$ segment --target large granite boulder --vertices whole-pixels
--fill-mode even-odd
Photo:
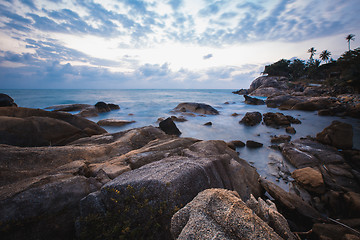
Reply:
[[[351,149],[353,146],[353,129],[352,125],[338,121],[333,121],[330,126],[327,127],[321,132],[316,135],[316,140],[322,143],[326,144],[342,149]]]
[[[287,80],[289,80],[285,77],[267,76],[263,76],[255,79],[251,84],[249,90],[250,93],[254,91],[259,88],[263,88],[270,87],[281,89],[287,89],[288,87],[286,83]]]
[[[185,102],[186,103],[181,103],[176,107],[174,109],[175,112],[189,112],[201,114],[212,115],[218,115],[219,113],[218,111],[211,106],[203,103]]]
[[[14,101],[13,98],[12,98],[6,94],[0,93],[0,107],[17,107],[17,105]]]
[[[138,239],[145,238],[170,239],[170,220],[175,211],[189,202],[200,192],[209,188],[230,188],[231,186],[225,184],[229,181],[220,173],[225,172],[220,159],[215,159],[203,158],[193,159],[177,156],[179,157],[170,157],[144,166],[132,171],[124,173],[107,184],[103,186],[95,198],[101,201],[97,204],[93,204],[94,196],[82,200],[80,204],[82,217],[89,218],[93,212],[105,212],[105,214],[99,218],[98,223],[106,222],[111,213],[117,212],[119,214],[112,216],[114,220],[113,226],[105,226],[97,237],[104,238],[104,234],[119,225],[118,232],[113,232],[115,238],[121,236],[130,237],[132,233]],[[90,233],[93,227],[90,221],[83,221],[80,230],[80,234],[84,235]],[[130,232],[126,233],[126,227],[129,227]],[[102,209],[96,209],[97,206],[102,206]]]
[[[262,121],[262,114],[259,112],[247,112],[243,118],[238,122],[244,124],[247,126],[254,126],[258,124]]]
[[[250,96],[265,96],[263,97],[277,96],[286,94],[286,92],[278,88],[272,87],[260,87],[262,88],[258,88],[251,92]]]
[[[64,145],[80,138],[105,133],[106,131],[93,122],[67,113],[59,112],[50,112],[39,109],[5,107],[0,109],[0,143],[19,146],[41,146]]]
[[[249,208],[246,205],[236,193],[228,190],[220,189],[209,189],[200,193],[189,203],[185,207],[181,209],[172,217],[171,224],[171,232],[174,239],[255,239],[282,239],[271,227],[262,220]]]

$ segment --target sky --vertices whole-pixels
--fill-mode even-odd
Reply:
[[[264,66],[282,59],[300,58],[305,60],[309,58],[308,49],[312,47],[318,50],[315,59],[325,49],[332,53],[332,57],[336,59],[349,48],[345,37],[349,34],[355,34],[355,40],[351,42],[351,48],[360,47],[360,0],[171,0],[0,0],[0,89],[170,89],[174,88],[211,89],[233,89],[248,88],[250,83],[264,71]]]

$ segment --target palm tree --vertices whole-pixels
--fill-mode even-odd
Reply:
[[[313,56],[315,55],[316,49],[313,47],[310,48],[310,50],[309,48],[307,52],[310,53],[310,58],[309,59],[311,64],[313,61]]]
[[[353,40],[354,42],[355,38],[354,39],[355,35],[353,34],[349,34],[346,38],[347,42],[348,40],[348,47],[350,52],[350,41]]]
[[[327,64],[329,59],[330,59],[331,54],[332,53],[327,50],[323,50],[320,55],[320,58],[321,60],[326,62]]]

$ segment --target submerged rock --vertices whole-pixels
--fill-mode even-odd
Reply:
[[[188,102],[184,103],[181,103],[176,107],[174,109],[175,112],[189,112],[201,114],[214,115],[218,115],[219,113],[218,111],[211,106],[203,103],[199,103]]]
[[[55,111],[62,111],[66,112],[79,111],[89,108],[93,107],[92,105],[86,104],[65,104],[63,105],[59,105],[51,106],[44,109]]]
[[[183,208],[178,211],[171,219],[171,232],[174,239],[215,239],[239,239],[282,239],[277,233],[262,220],[253,213],[239,197],[235,192],[222,189],[209,189],[200,193],[189,203]]]

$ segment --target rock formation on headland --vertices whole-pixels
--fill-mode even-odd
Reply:
[[[335,115],[340,116],[347,115],[353,117],[360,118],[360,98],[358,94],[336,94],[338,90],[321,85],[311,85],[309,86],[304,83],[294,82],[289,81],[289,79],[285,77],[263,76],[254,80],[251,84],[249,90],[237,91],[233,93],[244,95],[245,99],[248,99],[247,95],[256,96],[263,96],[268,98],[264,101],[268,107],[277,108],[284,110],[293,110],[318,111],[318,115]],[[246,103],[250,101],[245,101]]]

